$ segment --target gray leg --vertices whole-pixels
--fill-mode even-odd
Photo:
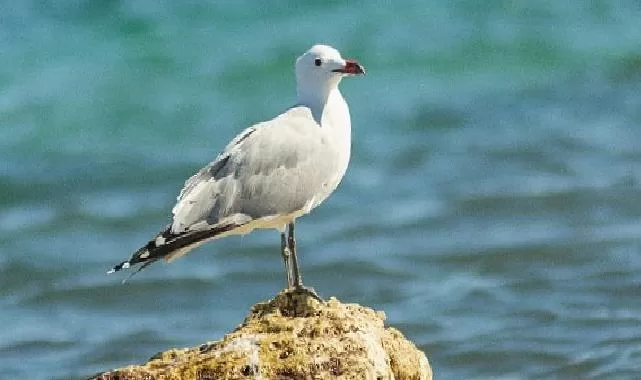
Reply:
[[[303,284],[301,275],[298,263],[296,250],[295,233],[294,222],[291,222],[288,226],[288,234],[287,245],[291,254],[291,261],[293,273],[292,272],[293,287],[297,292],[301,292],[306,293],[317,299],[317,300],[322,302],[322,300],[312,288],[305,287]]]
[[[288,225],[288,238],[287,245],[291,253],[291,256],[293,268],[293,286],[298,288],[303,286],[297,258],[295,237],[294,234],[294,221]]]
[[[290,264],[291,253],[288,247],[285,232],[281,232],[281,252],[283,259],[285,267],[287,278],[287,288],[289,289],[293,288],[292,270]]]

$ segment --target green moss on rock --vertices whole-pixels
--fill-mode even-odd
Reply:
[[[95,375],[93,379],[99,380],[242,379],[392,379],[432,380],[432,372],[426,356],[401,334],[398,330],[384,326],[385,314],[354,304],[343,304],[334,298],[321,303],[307,294],[283,291],[269,302],[256,304],[241,325],[218,341],[209,342],[195,348],[173,349],[156,354],[146,364],[127,367]]]

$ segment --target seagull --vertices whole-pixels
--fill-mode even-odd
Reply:
[[[114,266],[108,273],[114,273],[140,263],[134,274],[160,259],[171,262],[208,241],[233,235],[244,235],[255,229],[275,229],[280,232],[282,257],[287,277],[287,290],[307,292],[320,300],[313,289],[304,286],[299,268],[295,240],[295,220],[318,206],[337,188],[347,169],[350,156],[351,140],[351,124],[349,108],[338,87],[344,76],[365,75],[365,69],[355,60],[342,58],[341,53],[331,46],[316,44],[296,59],[295,68],[298,103],[273,119],[255,124],[238,134],[214,160],[186,181],[172,210],[173,217],[168,225],[128,259]]]

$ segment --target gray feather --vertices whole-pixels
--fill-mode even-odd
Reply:
[[[174,208],[173,233],[178,233],[204,222],[210,226],[218,224],[225,218],[239,214],[254,219],[286,214],[315,207],[335,189],[343,173],[338,176],[339,154],[328,142],[328,132],[317,124],[306,107],[295,107],[271,121],[258,124],[246,130],[234,139],[216,159],[187,181]]]

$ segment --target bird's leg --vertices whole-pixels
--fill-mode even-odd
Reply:
[[[289,250],[291,254],[291,258],[293,266],[293,286],[298,288],[303,286],[297,258],[295,237],[294,226],[294,221],[288,225],[288,234],[287,245]]]
[[[291,261],[293,272],[293,287],[296,292],[300,292],[308,294],[322,303],[322,300],[317,294],[313,288],[306,287],[303,285],[302,278],[299,267],[297,258],[295,236],[294,222],[291,222],[288,226],[288,234],[287,245],[291,255]]]
[[[293,288],[292,272],[290,263],[291,253],[288,247],[287,242],[286,235],[284,231],[281,234],[281,252],[283,259],[285,267],[287,278],[287,288],[289,289]]]

